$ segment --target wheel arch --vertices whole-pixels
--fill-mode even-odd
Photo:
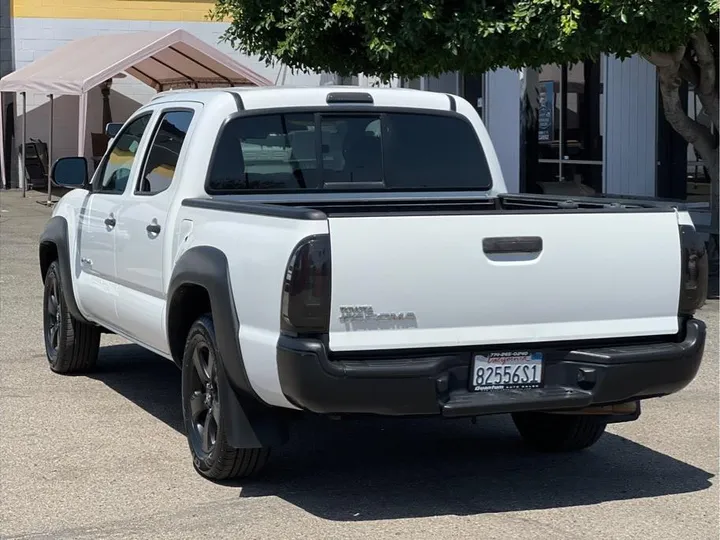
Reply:
[[[60,279],[66,306],[73,317],[79,321],[88,324],[93,324],[84,317],[80,310],[76,301],[70,261],[70,254],[68,237],[69,233],[67,220],[62,216],[55,216],[49,219],[39,239],[39,261],[41,277],[43,284],[52,261],[57,260],[60,271]]]
[[[210,246],[196,246],[185,251],[175,264],[168,288],[168,307],[166,317],[167,336],[173,360],[181,367],[187,335],[194,321],[208,309],[212,316],[216,341],[220,357],[218,374],[220,404],[225,413],[228,443],[235,448],[256,448],[281,444],[287,440],[288,430],[281,412],[263,402],[253,389],[244,366],[239,339],[239,322],[231,288],[227,258],[221,250]]]
[[[168,303],[167,331],[170,350],[173,361],[181,368],[186,339],[194,321],[203,314],[211,312],[212,308],[208,291],[204,286],[194,283],[183,283],[177,287]]]
[[[56,242],[45,240],[47,241],[41,241],[39,247],[39,260],[40,264],[41,278],[44,284],[51,263],[58,259],[58,250]]]

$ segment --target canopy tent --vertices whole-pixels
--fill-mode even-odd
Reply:
[[[0,92],[21,92],[23,97],[23,150],[26,138],[25,127],[26,92],[45,93],[51,98],[58,95],[79,95],[78,138],[78,155],[84,155],[87,108],[87,91],[122,72],[129,74],[159,91],[177,87],[270,86],[272,82],[242,65],[216,48],[183,30],[178,29],[170,32],[153,31],[95,36],[70,42],[28,65],[0,79]],[[0,151],[0,179],[6,178],[4,157]],[[0,110],[0,142],[2,138],[3,123]],[[52,138],[52,117],[50,123],[50,141]]]

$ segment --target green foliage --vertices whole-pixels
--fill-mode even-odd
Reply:
[[[217,0],[212,18],[230,20],[230,26],[223,37],[234,47],[246,53],[259,55],[265,61],[279,60],[293,68],[327,71],[348,75],[361,72],[386,77],[397,75],[409,78],[455,70],[476,73],[503,66],[515,68],[551,63],[572,62],[595,57],[604,52],[626,57],[634,53],[664,52],[687,42],[690,34],[699,29],[718,28],[718,0],[506,0]]]

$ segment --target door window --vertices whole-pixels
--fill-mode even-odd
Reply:
[[[136,193],[146,195],[152,195],[160,193],[169,188],[172,182],[186,135],[194,113],[189,110],[177,110],[163,113],[153,139],[136,188]]]
[[[111,151],[104,162],[97,186],[95,186],[94,191],[109,194],[123,194],[143,135],[151,117],[151,112],[138,117],[128,124],[124,130],[116,137]]]
[[[484,109],[484,76],[482,75],[462,74],[461,81],[462,96],[473,105],[481,119],[485,120]]]
[[[602,192],[602,182],[604,118],[602,93],[603,62],[586,61],[567,65],[545,64],[538,72],[537,98],[537,160],[527,191],[540,193],[586,195]]]

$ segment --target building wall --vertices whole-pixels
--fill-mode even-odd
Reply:
[[[437,77],[425,77],[424,86],[423,90],[456,94],[460,93],[459,83],[460,81],[458,72],[449,72],[448,73],[444,73]]]
[[[499,69],[486,74],[485,123],[494,146],[503,175],[508,192],[520,192],[520,109],[521,105],[520,96],[521,84],[519,71],[507,69]]]
[[[656,70],[650,63],[637,55],[620,62],[616,57],[606,56],[605,98],[606,102],[605,112],[604,165],[604,191],[608,193],[652,196],[656,195],[657,129],[657,119],[658,111]]]
[[[69,0],[14,0],[14,17],[23,18],[82,19],[111,20],[170,21],[200,22],[204,20],[213,5],[212,0]]]

